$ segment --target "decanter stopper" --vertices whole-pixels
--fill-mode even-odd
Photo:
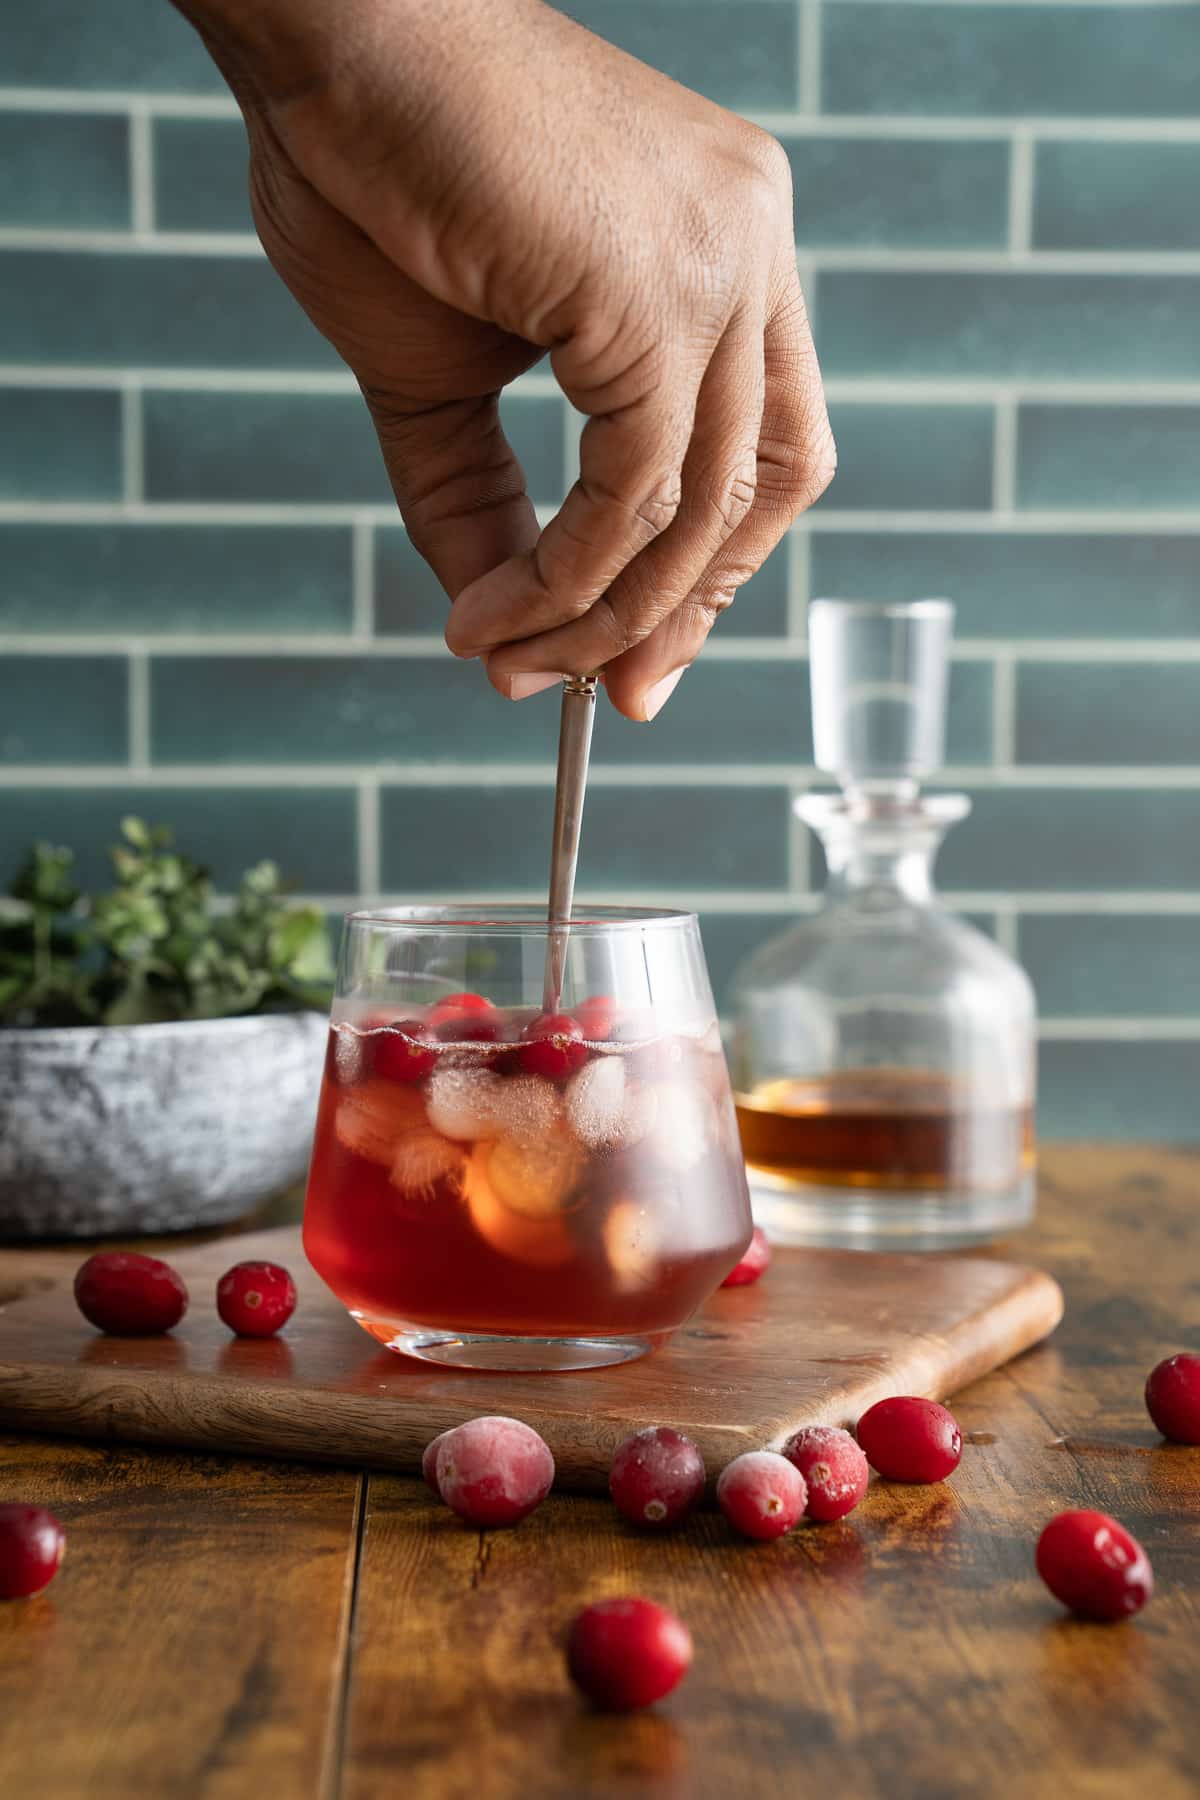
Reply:
[[[888,792],[900,797],[914,795],[920,779],[940,767],[943,761],[948,655],[954,620],[953,603],[939,598],[893,604],[817,598],[809,607],[808,624],[814,748],[816,767],[834,776],[845,790]]]

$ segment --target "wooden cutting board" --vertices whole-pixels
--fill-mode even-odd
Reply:
[[[781,1250],[757,1286],[721,1291],[657,1354],[617,1368],[549,1375],[507,1375],[441,1370],[378,1348],[345,1314],[305,1261],[297,1226],[189,1248],[170,1257],[191,1289],[190,1311],[170,1336],[143,1340],[106,1338],[87,1325],[74,1306],[70,1283],[78,1257],[15,1252],[0,1258],[0,1427],[415,1471],[423,1448],[436,1433],[481,1412],[514,1414],[537,1428],[551,1445],[564,1488],[603,1489],[613,1448],[627,1433],[649,1423],[670,1423],[694,1437],[712,1475],[745,1449],[777,1446],[803,1423],[852,1423],[873,1401],[895,1392],[945,1397],[1042,1339],[1062,1317],[1062,1293],[1049,1275],[985,1258]],[[281,1337],[263,1341],[233,1339],[218,1319],[212,1299],[217,1278],[231,1262],[262,1256],[288,1265],[300,1291],[298,1309]]]

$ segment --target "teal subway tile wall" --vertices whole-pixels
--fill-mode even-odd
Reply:
[[[949,902],[1020,955],[1039,989],[1044,1133],[1195,1139],[1200,1050],[1200,3],[1177,0],[567,0],[564,11],[778,135],[793,167],[797,253],[816,328],[841,458],[837,481],[721,617],[709,648],[652,728],[601,714],[580,882],[586,896],[697,906],[721,998],[740,954],[817,902],[822,860],[790,810],[813,776],[803,612],[812,595],[950,595],[959,607],[945,778],[970,792],[973,814],[949,836],[939,867]],[[75,843],[89,881],[126,810],[168,821],[228,887],[244,863],[269,854],[333,914],[359,897],[537,896],[546,870],[556,723],[552,695],[512,708],[440,644],[446,601],[400,525],[357,386],[269,269],[252,233],[242,121],[212,64],[168,0],[49,0],[0,10],[0,878],[37,834]],[[503,417],[544,517],[572,479],[579,424],[543,364],[506,396]]]

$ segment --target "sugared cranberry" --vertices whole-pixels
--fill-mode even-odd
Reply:
[[[859,1504],[868,1487],[869,1467],[863,1451],[847,1431],[827,1426],[813,1426],[796,1431],[783,1447],[783,1454],[803,1475],[807,1489],[807,1515],[816,1521],[829,1522],[845,1516]]]
[[[565,1080],[587,1061],[589,1053],[582,1026],[568,1014],[542,1014],[525,1027],[518,1056],[521,1067],[528,1073],[553,1080]]]
[[[85,1318],[99,1329],[112,1335],[131,1336],[150,1335],[168,1331],[180,1321],[188,1306],[188,1292],[182,1279],[165,1261],[135,1252],[100,1252],[86,1260],[75,1275],[74,1297]]]
[[[588,1041],[593,1043],[606,1041],[612,1034],[618,1018],[619,1010],[617,1003],[610,995],[587,996],[574,1009],[574,1015]]]
[[[414,1085],[431,1072],[437,1062],[438,1044],[432,1033],[421,1022],[406,1020],[384,1030],[372,1032],[364,1041],[372,1074],[381,1078]]]
[[[422,1477],[432,1492],[440,1497],[440,1491],[436,1470],[437,1457],[441,1444],[449,1434],[448,1431],[440,1434],[428,1443],[422,1455],[421,1470]]]
[[[891,1397],[875,1404],[860,1418],[857,1428],[858,1441],[870,1465],[886,1479],[909,1483],[930,1483],[942,1480],[956,1469],[961,1455],[961,1434],[951,1412],[937,1403],[920,1397]]]
[[[732,1287],[755,1283],[766,1270],[772,1260],[772,1249],[762,1227],[755,1227],[750,1244],[741,1259],[725,1278],[721,1287]]]
[[[718,1479],[716,1497],[720,1508],[731,1525],[745,1536],[770,1541],[786,1534],[804,1514],[807,1498],[805,1479],[790,1461],[773,1451],[747,1452],[728,1464]]]
[[[1115,1519],[1097,1510],[1070,1510],[1057,1515],[1044,1529],[1037,1544],[1036,1565],[1039,1574],[1054,1596],[1077,1615],[1100,1621],[1115,1621],[1139,1612],[1153,1593],[1153,1573],[1148,1559],[1140,1544]]]
[[[583,1610],[572,1623],[567,1646],[568,1670],[573,1681],[595,1705],[605,1710],[627,1712],[651,1705],[675,1689],[692,1662],[693,1650],[691,1636],[683,1622],[666,1608],[638,1596],[602,1601]]]
[[[617,1448],[610,1467],[609,1484],[611,1496],[619,1511],[636,1524],[659,1528],[672,1527],[692,1511],[703,1494],[705,1479],[704,1462],[692,1439],[668,1426],[653,1426],[631,1435]]]
[[[287,1270],[272,1262],[251,1260],[234,1265],[219,1280],[216,1293],[217,1310],[223,1322],[238,1335],[263,1338],[273,1336],[290,1318],[296,1306],[297,1297],[295,1285]]]
[[[1152,1421],[1165,1438],[1181,1444],[1200,1445],[1200,1355],[1186,1352],[1174,1355],[1160,1362],[1152,1371],[1146,1383],[1145,1400]]]
[[[57,1572],[65,1551],[65,1534],[59,1521],[46,1509],[29,1504],[9,1503],[0,1506],[0,1599],[22,1598],[37,1593],[47,1586]]]
[[[467,1522],[478,1527],[502,1527],[515,1525],[542,1503],[554,1479],[554,1460],[547,1444],[529,1425],[505,1416],[483,1416],[457,1426],[443,1435],[433,1464],[437,1490],[448,1506]]]

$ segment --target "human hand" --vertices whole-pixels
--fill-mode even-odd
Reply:
[[[178,0],[209,43],[247,114],[254,217],[271,262],[356,375],[370,409],[408,533],[453,599],[445,638],[458,656],[482,656],[499,691],[520,699],[564,673],[602,668],[611,700],[629,718],[652,718],[734,594],[833,475],[834,449],[795,265],[788,163],[774,139],[604,43],[538,0]],[[585,415],[578,483],[540,534],[519,466],[498,422],[498,392],[546,352],[564,394]]]

